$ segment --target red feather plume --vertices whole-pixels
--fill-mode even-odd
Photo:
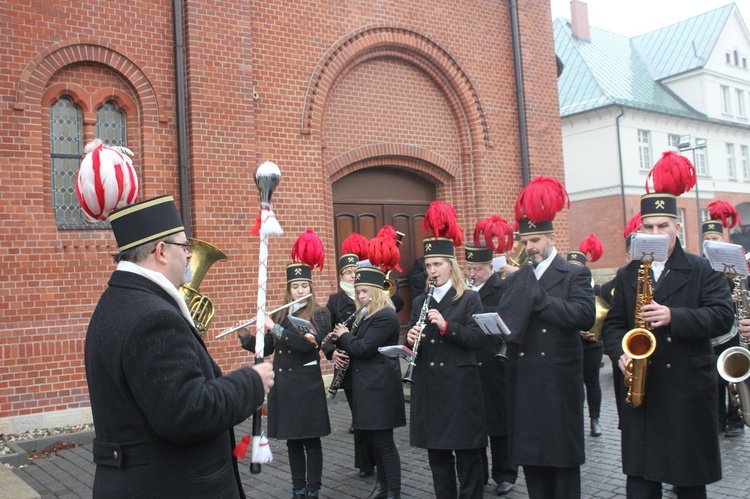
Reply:
[[[402,271],[399,265],[400,253],[395,239],[386,235],[379,235],[369,241],[368,247],[370,263],[374,266],[379,268],[386,273],[395,268],[398,272]]]
[[[639,231],[641,227],[642,223],[641,214],[642,213],[638,212],[629,220],[625,228],[623,235],[625,239],[630,235]]]
[[[672,151],[666,151],[656,163],[649,173],[647,177],[645,188],[647,193],[650,193],[649,186],[649,178],[653,181],[654,192],[659,193],[667,193],[678,196],[692,189],[696,184],[696,171],[689,159]]]
[[[377,234],[376,237],[383,236],[389,237],[395,240],[397,239],[397,233],[394,227],[390,225],[384,225]]]
[[[711,220],[721,220],[723,227],[730,229],[736,226],[740,226],[742,224],[740,215],[731,203],[719,200],[716,200],[708,205]]]
[[[368,239],[363,235],[353,231],[342,243],[342,254],[355,254],[360,261],[368,259]]]
[[[601,241],[598,237],[593,234],[589,234],[581,243],[579,249],[583,254],[587,255],[588,259],[591,263],[598,261],[601,257],[603,253],[603,245]]]
[[[539,176],[533,180],[520,192],[515,205],[515,214],[517,220],[526,218],[532,222],[537,223],[552,221],[557,213],[567,206],[569,209],[570,203],[567,191],[561,182],[554,178],[546,176]]]
[[[476,225],[473,239],[475,247],[481,247],[481,240],[483,236],[487,249],[498,254],[511,250],[514,244],[514,234],[513,228],[501,216],[492,216],[492,217],[480,220]],[[497,238],[497,244],[493,241]]]
[[[293,246],[291,253],[292,261],[309,265],[313,269],[317,267],[322,270],[325,258],[324,250],[322,242],[318,236],[312,230],[308,229],[297,239]]]
[[[422,225],[423,232],[427,234],[431,232],[436,239],[439,237],[445,237],[453,240],[455,246],[461,246],[463,243],[463,231],[457,221],[456,211],[452,206],[441,201],[433,201],[430,205],[425,215]]]

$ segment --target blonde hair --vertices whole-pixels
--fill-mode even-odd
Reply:
[[[383,289],[365,284],[358,284],[355,286],[368,286],[370,290],[370,300],[367,306],[367,316],[364,318],[368,318],[385,308],[389,308],[396,309],[387,293]]]
[[[426,258],[440,258],[448,262],[451,268],[450,277],[452,286],[456,292],[456,296],[454,301],[459,299],[469,288],[465,280],[465,275],[463,270],[455,258],[450,258],[439,256]],[[425,292],[429,289],[429,276],[426,281]]]

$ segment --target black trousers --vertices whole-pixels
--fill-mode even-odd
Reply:
[[[388,491],[395,492],[400,492],[401,488],[401,466],[400,457],[394,441],[392,428],[385,430],[363,430],[363,432],[369,439],[371,445],[375,452],[375,457],[377,468],[377,481],[386,484]]]
[[[507,435],[493,435],[489,437],[490,445],[489,444],[492,459],[491,476],[493,480],[498,485],[503,482],[515,483],[517,478],[518,471],[518,467],[512,464],[510,458],[508,439]],[[483,483],[487,484],[489,480],[490,474],[489,464],[487,452],[487,448],[481,448],[481,454],[483,465]]]
[[[432,473],[436,499],[482,499],[484,494],[483,485],[481,453],[479,449],[448,450],[440,449],[428,449],[428,459]],[[458,493],[456,479],[458,475]]]
[[[589,418],[599,418],[602,398],[602,393],[599,376],[600,369],[603,352],[603,344],[599,342],[589,342],[584,340],[583,359],[583,376],[589,415]]]
[[[360,470],[371,470],[375,468],[376,462],[375,453],[372,446],[371,440],[368,435],[361,430],[354,429],[353,435],[354,437],[354,451],[355,459],[354,466]],[[352,406],[352,402],[353,392],[351,388],[345,388],[345,392],[347,400],[351,412]]]
[[[287,440],[289,460],[292,477],[292,482],[293,490],[298,490],[306,486],[308,491],[312,492],[320,490],[322,481],[323,459],[321,442],[320,438],[309,438],[311,439]]]
[[[542,466],[529,466],[525,465],[523,466],[529,499],[580,499],[581,495],[580,476],[580,466],[575,467],[561,468]]]
[[[642,477],[627,475],[626,492],[628,499],[658,499],[662,498],[662,483],[647,480]],[[706,485],[700,486],[684,487],[675,488],[678,499],[706,499],[707,495],[706,490]]]
[[[718,376],[718,422],[719,430],[722,431],[728,427],[733,428],[742,427],[743,423],[738,411],[738,407],[732,404],[727,387],[727,382],[720,376]],[[729,348],[735,346],[739,346],[739,335],[735,335],[736,336],[720,345],[714,346],[714,351],[717,356]]]

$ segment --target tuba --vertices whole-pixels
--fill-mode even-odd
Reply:
[[[519,268],[526,264],[528,260],[528,256],[526,252],[526,246],[521,241],[516,242],[511,254],[507,258],[507,262],[511,265]]]
[[[589,331],[589,332],[594,334],[594,341],[601,341],[602,330],[604,321],[608,313],[610,306],[604,299],[599,296],[595,296],[595,322]]]
[[[717,361],[717,370],[722,378],[727,381],[732,403],[739,409],[739,413],[745,424],[750,427],[750,341],[740,335],[740,346],[731,347],[722,352]],[[746,277],[738,275],[734,275],[735,286],[733,296],[736,306],[736,328],[740,320],[750,317],[750,299]]]
[[[197,331],[201,338],[204,338],[214,314],[214,306],[211,299],[197,291],[208,270],[213,263],[227,259],[226,255],[216,247],[202,240],[190,238],[192,255],[190,259],[190,266],[192,274],[192,280],[180,286],[179,290],[186,302]]]
[[[645,393],[645,385],[649,358],[656,348],[656,339],[643,319],[641,313],[641,308],[652,302],[652,284],[650,272],[652,259],[643,259],[638,272],[637,294],[636,299],[634,327],[622,338],[622,349],[631,358],[626,365],[631,374],[625,378],[625,384],[628,388],[626,403],[637,409],[641,406]]]

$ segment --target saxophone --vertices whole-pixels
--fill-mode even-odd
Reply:
[[[337,365],[334,366],[334,373],[332,381],[327,391],[327,397],[330,401],[334,399],[343,381],[350,364],[350,360],[348,357],[345,362],[344,366],[340,367]],[[343,324],[346,325],[353,318],[355,317],[350,334],[354,334],[356,331],[360,323],[360,314],[369,302],[369,297],[358,309],[349,316]],[[325,343],[333,338],[334,333],[330,332],[322,342]]]
[[[642,307],[652,302],[652,283],[650,273],[652,259],[643,259],[638,272],[637,294],[636,299],[634,327],[622,339],[622,349],[630,358],[627,364],[627,369],[630,373],[625,379],[625,384],[628,388],[626,403],[637,409],[641,406],[645,393],[645,386],[648,364],[648,358],[654,351],[656,347],[656,339],[649,327],[642,318],[641,311]]]
[[[422,332],[427,324],[426,320],[429,307],[436,285],[436,279],[431,279],[429,282],[429,288],[418,319],[414,326],[419,327],[419,333],[413,345],[412,351],[413,349],[414,356],[409,359],[407,369],[402,381],[405,383],[412,384],[414,372]]]
[[[721,377],[727,381],[732,402],[736,407],[745,424],[750,427],[750,341],[744,337],[740,335],[740,346],[731,347],[722,352],[717,361],[717,369]],[[735,326],[738,327],[740,320],[750,318],[750,294],[745,277],[740,275],[732,275],[735,284],[733,296],[736,307],[736,318]]]

